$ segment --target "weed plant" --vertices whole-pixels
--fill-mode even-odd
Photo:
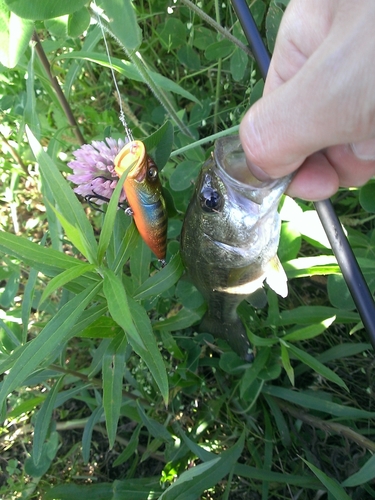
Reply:
[[[85,499],[227,499],[234,500],[375,498],[375,447],[374,354],[312,205],[285,197],[281,210],[283,220],[279,255],[289,279],[289,296],[282,300],[268,289],[268,307],[257,311],[245,302],[239,308],[257,357],[251,366],[241,361],[225,343],[195,330],[206,308],[201,295],[184,276],[179,253],[179,238],[183,217],[194,188],[194,182],[217,137],[235,132],[246,109],[261,96],[263,83],[229,2],[97,0],[98,7],[104,9],[103,24],[127,119],[135,138],[144,140],[158,164],[169,210],[167,265],[163,270],[140,238],[130,218],[117,208],[120,186],[103,214],[76,196],[66,178],[73,152],[83,142],[124,137],[106,51],[94,9],[86,0],[0,0],[1,203],[0,208],[0,366],[3,379],[0,388],[1,427],[0,498]],[[375,181],[360,189],[341,190],[333,201],[370,288],[375,292]],[[249,6],[271,53],[286,0],[253,0]],[[65,104],[56,96],[57,83],[67,99]]]

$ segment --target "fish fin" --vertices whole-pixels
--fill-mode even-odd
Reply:
[[[267,305],[268,301],[266,293],[263,287],[261,287],[251,294],[245,299],[248,303],[256,309],[262,309]]]
[[[213,317],[208,310],[203,318],[198,330],[200,332],[207,332],[217,337],[224,339],[237,354],[239,356],[246,361],[250,363],[254,360],[254,355],[251,349],[251,346],[244,325],[238,316],[233,321],[227,322],[221,318]]]
[[[267,265],[266,272],[266,281],[270,288],[274,290],[277,294],[285,298],[288,294],[287,277],[280,261],[277,255],[274,256]]]

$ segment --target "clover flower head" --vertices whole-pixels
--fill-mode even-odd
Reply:
[[[68,175],[68,179],[78,186],[73,191],[84,197],[89,196],[93,197],[97,195],[104,198],[110,199],[118,182],[119,178],[114,168],[114,159],[128,141],[118,140],[107,137],[105,141],[94,141],[90,144],[86,144],[77,150],[73,152],[75,159],[67,164],[73,170],[73,174]],[[119,204],[125,200],[125,192],[122,190],[119,201]],[[100,205],[106,202],[104,200],[94,198],[96,204]]]

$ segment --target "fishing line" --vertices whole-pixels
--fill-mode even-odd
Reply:
[[[375,350],[375,305],[373,297],[369,289],[350,245],[344,233],[340,222],[335,212],[331,200],[325,200],[314,202],[315,207],[332,248],[332,249],[360,316],[363,324],[370,338],[371,344]],[[232,4],[242,27],[255,59],[259,67],[263,78],[266,79],[267,74],[270,63],[270,57],[265,46],[249,8],[245,0],[232,0]]]
[[[95,0],[93,0],[93,5],[94,3],[95,8],[93,9],[95,14],[102,33],[103,40],[105,45],[106,53],[110,67],[112,77],[118,98],[119,107],[120,107],[119,119],[124,127],[126,136],[129,142],[133,142],[134,140],[131,128],[128,126],[123,109],[122,104],[122,100],[120,92],[114,70],[105,33],[104,27],[101,19],[101,15],[98,8]]]

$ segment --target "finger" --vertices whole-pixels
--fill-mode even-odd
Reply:
[[[297,171],[286,193],[291,196],[310,201],[316,201],[326,199],[333,195],[338,190],[339,184],[339,180],[338,175],[335,169],[330,163],[327,157],[321,151],[309,157]]]
[[[364,185],[369,179],[375,175],[375,160],[363,160],[358,158],[353,152],[352,148],[346,144],[342,146],[336,146],[328,148],[325,152],[325,155],[329,163],[336,171],[339,179],[339,185],[342,187],[356,187]]]

